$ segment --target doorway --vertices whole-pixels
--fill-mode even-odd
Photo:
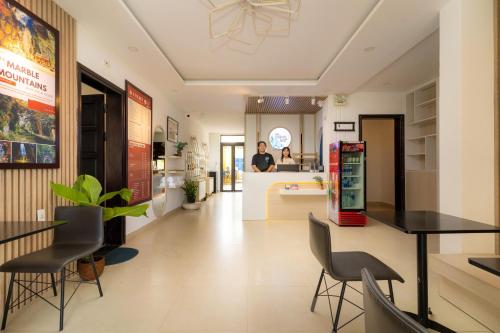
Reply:
[[[244,153],[244,136],[234,135],[223,135],[221,138],[221,168],[220,172],[221,176],[221,182],[220,187],[222,192],[239,192],[243,190]]]
[[[103,186],[103,193],[117,191],[126,186],[126,149],[125,140],[126,136],[124,98],[125,93],[122,89],[103,78],[96,73],[81,64],[77,64],[77,74],[79,107],[78,118],[78,175],[88,174],[97,178]],[[106,247],[114,247],[124,244],[126,239],[125,217],[117,217],[105,223],[105,236],[104,243]],[[123,206],[127,203],[118,197],[104,203],[111,206]]]
[[[359,115],[359,140],[366,141],[367,153],[366,171],[367,185],[367,203],[368,209],[386,209],[405,210],[405,190],[404,141],[404,115]]]

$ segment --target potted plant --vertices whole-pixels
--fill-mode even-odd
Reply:
[[[313,177],[313,178],[318,185],[319,185],[322,190],[324,189],[324,182],[322,177],[320,176],[317,176]]]
[[[113,198],[118,195],[128,203],[132,196],[132,191],[127,188],[101,195],[102,187],[100,183],[95,177],[88,175],[82,175],[77,178],[72,187],[52,182],[50,185],[53,192],[57,195],[67,200],[80,206],[103,206],[103,221],[105,222],[119,216],[147,216],[146,211],[149,205],[147,204],[141,204],[133,206],[119,207],[108,207],[104,206],[106,201]],[[91,257],[79,259],[77,263],[79,274],[83,280],[95,280],[95,276],[90,261]],[[105,267],[104,257],[100,256],[94,256],[94,260],[96,265],[97,275],[101,275]]]
[[[196,200],[198,192],[198,182],[194,180],[185,180],[184,185],[180,188],[182,188],[186,196],[186,201],[188,202],[183,204],[183,208],[188,209],[199,209],[200,207],[200,203],[196,203]]]
[[[176,156],[182,156],[182,151],[188,143],[186,142],[185,142],[180,141],[175,144],[176,151],[177,149]]]

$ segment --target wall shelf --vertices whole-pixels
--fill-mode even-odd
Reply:
[[[422,125],[431,122],[435,122],[437,118],[436,116],[432,116],[430,117],[426,117],[428,118],[421,119],[414,121],[409,125]]]
[[[405,109],[405,117],[406,121],[405,130],[405,145],[406,157],[405,161],[406,171],[406,209],[411,210],[437,210],[437,175],[436,170],[438,163],[438,128],[437,124],[439,115],[439,108],[438,81],[435,79],[407,92],[404,96],[403,104]]]
[[[171,174],[183,173],[186,171],[184,170],[167,170],[166,173]]]
[[[416,105],[414,106],[420,108],[428,106],[433,106],[437,100],[437,98],[435,97],[433,98],[432,98],[428,100],[423,102]]]
[[[169,155],[165,158],[170,159],[181,159],[182,157],[183,156],[173,155]]]

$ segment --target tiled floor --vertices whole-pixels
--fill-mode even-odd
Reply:
[[[200,211],[181,211],[143,230],[130,239],[127,246],[138,248],[141,253],[130,262],[107,267],[102,279],[104,297],[99,299],[95,286],[83,285],[68,307],[65,322],[65,332],[235,332],[283,333],[288,332],[330,332],[331,326],[326,298],[319,298],[316,314],[308,311],[321,268],[309,252],[307,220],[260,222],[242,222],[241,217],[241,194],[224,193],[213,196]],[[404,309],[414,311],[416,307],[415,254],[415,239],[373,221],[366,228],[339,228],[331,224],[334,250],[365,250],[375,255],[398,271],[406,280],[405,285],[395,283],[396,304]],[[11,332],[56,332],[58,327],[58,312],[38,300],[10,317],[7,328]],[[435,276],[431,274],[431,306],[438,321],[464,332],[487,332],[484,328],[448,303],[439,298],[435,290]],[[340,332],[364,332],[363,318],[359,318]],[[353,306],[344,305],[342,320],[357,312]],[[350,291],[349,296],[360,303],[361,298]]]

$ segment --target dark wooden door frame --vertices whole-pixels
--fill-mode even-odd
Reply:
[[[78,131],[77,143],[78,147],[77,152],[77,167],[80,171],[81,135],[80,130],[82,113],[81,96],[82,82],[104,93],[106,102],[106,107],[105,112],[107,116],[106,131],[111,129],[120,131],[126,134],[125,91],[113,83],[81,64],[77,62],[77,77],[78,117],[77,121]],[[103,186],[103,190],[109,191],[118,190],[123,187],[127,186],[126,162],[127,150],[126,137],[118,135],[114,136],[108,135],[105,139],[107,147],[118,147],[112,152],[115,156],[106,156],[105,180]],[[126,242],[126,225],[124,217],[119,217],[105,223],[108,230],[114,230],[117,241],[110,245],[120,245]],[[117,198],[117,201],[111,203],[116,206],[127,204],[122,200]]]
[[[226,143],[222,143],[221,141],[220,146],[220,176],[221,174],[220,181],[220,192],[241,192],[241,190],[235,190],[236,183],[235,179],[236,175],[235,170],[235,152],[236,146],[240,146],[244,148],[245,145],[244,142]],[[228,146],[232,147],[231,149],[232,153],[231,168],[232,172],[231,177],[231,189],[230,191],[226,190],[223,189],[224,185],[224,180],[223,159],[223,146]],[[244,160],[243,163],[244,165]]]
[[[363,120],[382,120],[387,119],[394,120],[394,155],[395,185],[395,210],[405,210],[405,153],[404,114],[381,114],[365,115],[361,114],[358,121],[359,131],[359,141],[363,140],[362,124]],[[369,157],[369,151],[368,153],[368,159]]]

